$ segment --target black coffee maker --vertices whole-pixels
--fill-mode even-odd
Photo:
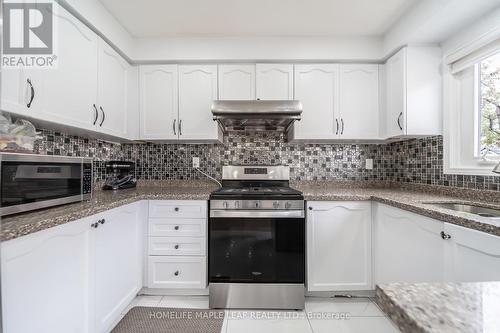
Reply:
[[[115,190],[133,188],[137,186],[137,180],[135,176],[135,162],[117,161],[109,161],[105,163],[106,173],[108,176],[102,188],[104,190]]]

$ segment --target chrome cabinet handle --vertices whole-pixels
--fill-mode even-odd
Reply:
[[[176,135],[177,135],[176,132],[176,119],[174,119],[173,122],[173,134]]]
[[[400,122],[401,117],[403,116],[403,112],[401,112],[398,117],[397,119],[397,123],[401,131],[402,129],[403,131],[403,128]]]
[[[179,271],[175,271],[174,274],[176,276],[177,276],[181,273]]]
[[[27,80],[28,86],[29,84],[31,94],[29,102],[27,103],[27,107],[30,108],[34,99],[35,95],[35,91],[33,85],[31,81],[32,80],[28,78]]]
[[[98,119],[98,112],[97,108],[95,104],[93,104],[93,107],[95,111],[95,117],[93,122],[93,126],[94,124],[95,126]]]
[[[105,112],[103,110],[102,106],[99,107],[102,113],[102,119],[99,126],[102,126],[105,120]]]
[[[334,134],[338,135],[339,129],[339,123],[337,118],[335,119],[336,123],[336,133]]]
[[[447,240],[451,239],[451,235],[447,234],[443,231],[442,230],[440,234],[442,239]]]
[[[344,129],[344,122],[342,117],[341,119],[341,135],[343,135]]]
[[[179,249],[179,245],[175,245],[174,247],[175,249]]]
[[[179,119],[179,128],[178,126],[179,135],[182,135],[182,121],[183,120]]]

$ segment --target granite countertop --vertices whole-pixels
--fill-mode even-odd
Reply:
[[[500,192],[485,191],[449,190],[443,191],[429,186],[415,187],[405,187],[392,183],[350,182],[316,182],[292,182],[291,186],[302,191],[306,200],[315,201],[343,201],[372,200],[436,219],[500,236],[500,220],[494,220],[466,213],[455,212],[434,206],[424,204],[425,202],[468,201],[473,201],[496,208],[500,208]],[[92,199],[88,201],[9,216],[2,218],[2,226],[0,236],[1,241],[9,240],[92,215],[123,205],[142,200],[208,200],[211,192],[218,187],[215,183],[204,181],[147,181],[141,183],[137,188],[113,192],[109,191],[95,190]]]
[[[90,200],[72,204],[68,204],[51,208],[24,213],[3,217],[1,227],[0,240],[5,241],[29,234],[99,213],[103,212],[110,209],[142,200],[208,200],[210,193],[218,187],[216,184],[202,181],[163,181],[161,182],[149,182],[142,184],[136,188],[117,191],[103,191],[99,189],[95,190]]]
[[[500,282],[479,282],[477,283],[395,283],[377,286],[376,295],[376,302],[380,307],[398,327],[402,333],[500,333]]]
[[[306,200],[313,201],[345,201],[370,200],[392,206],[421,215],[442,221],[500,236],[500,219],[493,219],[473,214],[445,209],[428,203],[454,202],[469,203],[475,203],[487,207],[500,209],[500,192],[444,188],[423,185],[419,186],[411,185],[400,185],[392,183],[387,183],[381,188],[382,183],[365,183],[347,182],[339,184],[331,182],[302,182],[292,184],[295,188],[301,190]]]

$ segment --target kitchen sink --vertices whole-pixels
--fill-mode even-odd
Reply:
[[[436,203],[428,202],[424,204],[432,205],[446,209],[462,212],[470,213],[484,217],[493,218],[500,218],[500,209],[490,208],[472,204],[458,203],[450,202],[446,202]]]

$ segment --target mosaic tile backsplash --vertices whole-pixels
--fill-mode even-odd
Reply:
[[[221,178],[221,169],[223,165],[276,165],[281,164],[290,166],[292,180],[380,180],[481,189],[500,190],[500,177],[480,176],[443,175],[443,142],[440,136],[376,145],[342,144],[320,144],[288,143],[283,135],[278,133],[268,133],[234,134],[226,136],[222,144],[162,144],[148,143],[118,144],[42,130],[43,139],[36,141],[35,148],[36,153],[75,156],[87,156],[95,158],[94,175],[96,182],[105,179],[104,162],[111,159],[121,159],[135,162],[138,179],[155,180],[180,179],[204,179],[203,175],[191,167],[192,156],[200,157],[200,165],[202,170],[217,178]],[[367,157],[373,159],[374,167],[371,171],[364,168]]]

